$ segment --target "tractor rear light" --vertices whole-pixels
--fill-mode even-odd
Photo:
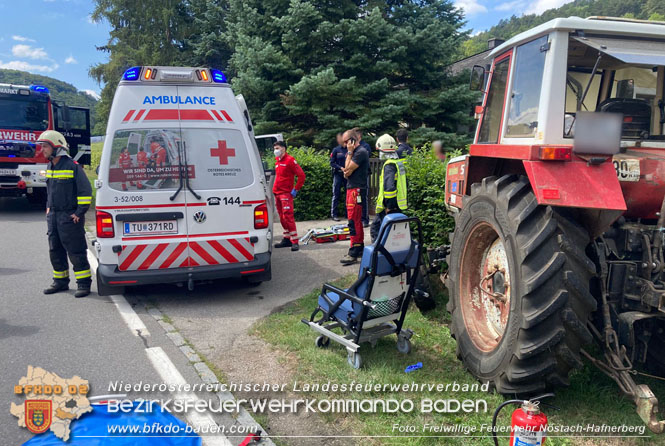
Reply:
[[[265,203],[258,206],[254,209],[254,229],[263,229],[267,228],[269,224],[269,220],[268,209],[267,205]]]
[[[114,238],[114,232],[113,219],[112,215],[106,212],[97,210],[96,213],[96,220],[97,238]]]
[[[572,148],[568,147],[555,147],[543,146],[539,148],[539,159],[542,160],[565,161],[570,161],[572,158]]]
[[[556,199],[560,199],[560,191],[557,189],[543,189],[542,191],[542,195],[543,199],[550,199],[548,200]]]

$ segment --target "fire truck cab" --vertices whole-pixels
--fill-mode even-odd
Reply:
[[[13,197],[26,196],[30,202],[44,204],[46,199],[46,181],[45,172],[47,161],[34,143],[42,132],[48,129],[58,130],[67,138],[72,158],[81,164],[90,164],[90,126],[89,109],[80,107],[71,107],[52,100],[47,87],[35,85],[30,86],[6,84],[0,84],[0,196]]]

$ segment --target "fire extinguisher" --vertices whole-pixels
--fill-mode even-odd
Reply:
[[[512,404],[521,406],[513,411],[511,418],[511,425],[510,446],[544,446],[546,438],[547,416],[540,409],[539,405],[541,399],[555,396],[552,392],[527,400],[509,400],[502,403],[498,406],[494,413],[492,421],[492,435],[495,446],[499,446],[498,439],[495,428],[497,419],[500,411],[503,407]]]

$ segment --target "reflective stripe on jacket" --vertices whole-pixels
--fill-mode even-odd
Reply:
[[[387,159],[383,165],[379,181],[379,193],[377,199],[376,214],[380,213],[385,209],[393,209],[398,208],[402,210],[408,209],[407,196],[406,171],[403,160],[399,159]]]

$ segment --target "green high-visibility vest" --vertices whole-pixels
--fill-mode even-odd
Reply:
[[[387,159],[383,166],[379,181],[379,193],[377,198],[376,213],[378,214],[384,210],[383,198],[397,198],[398,207],[402,210],[408,209],[407,198],[407,193],[406,170],[402,159]],[[395,182],[397,187],[395,191],[384,192],[384,170],[386,165],[395,163],[396,169],[396,175]]]

